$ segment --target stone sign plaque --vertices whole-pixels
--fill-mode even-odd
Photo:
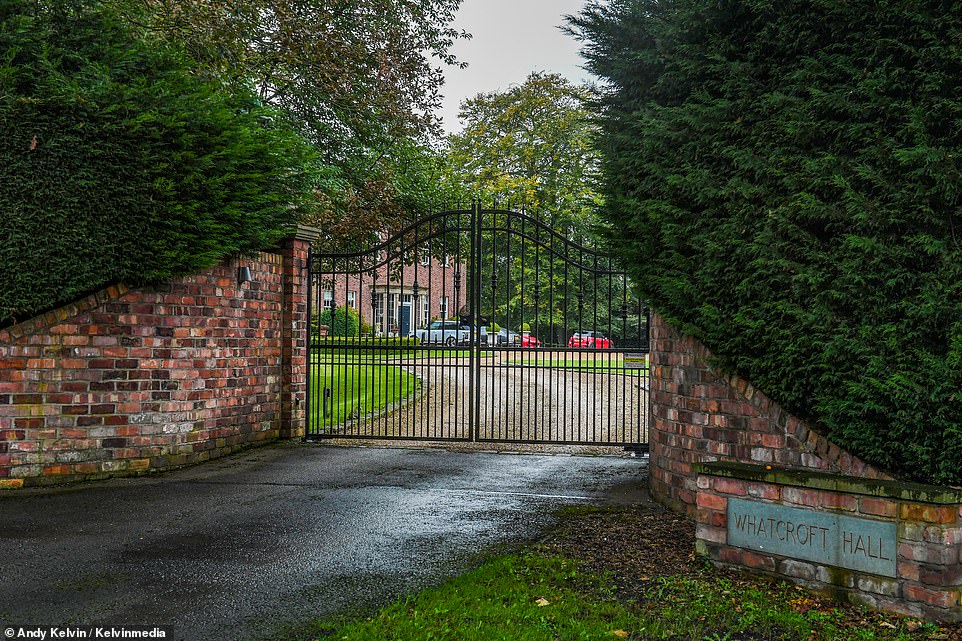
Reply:
[[[728,521],[727,528],[729,545],[812,562],[896,578],[897,531],[895,522],[887,522],[747,500],[729,498],[727,512]]]
[[[624,353],[624,369],[647,369],[648,356],[646,353]]]

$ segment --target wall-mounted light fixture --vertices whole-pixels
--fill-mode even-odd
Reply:
[[[238,269],[238,283],[241,284],[253,281],[251,270],[249,266],[239,266]]]

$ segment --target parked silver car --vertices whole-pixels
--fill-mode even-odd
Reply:
[[[470,327],[457,320],[439,320],[431,322],[427,329],[420,329],[416,331],[416,336],[422,345],[433,344],[443,344],[451,346],[466,343],[470,340],[471,332]]]
[[[472,336],[472,331],[469,325],[457,320],[438,320],[430,323],[429,327],[418,330],[411,335],[416,337],[422,345],[435,344],[442,344],[450,346],[470,343]],[[482,327],[480,331],[481,344],[487,344],[487,329]]]

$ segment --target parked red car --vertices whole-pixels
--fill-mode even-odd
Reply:
[[[525,348],[536,348],[541,346],[541,342],[533,335],[528,334],[520,336],[520,347]]]
[[[573,348],[584,348],[609,349],[613,346],[610,339],[599,332],[588,331],[586,332],[574,333],[568,342],[568,347]]]

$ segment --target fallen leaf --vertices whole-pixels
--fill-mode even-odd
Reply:
[[[31,151],[37,150],[36,149],[38,145],[38,139],[36,135],[34,135],[31,142],[29,149]]]
[[[880,627],[882,627],[890,629],[895,629],[896,627],[895,625],[887,621],[883,621],[879,623]]]
[[[548,605],[551,603],[546,599],[542,597],[535,601],[536,605],[540,606],[538,607],[543,607]]]
[[[611,635],[618,638],[627,638],[629,635],[627,631],[621,629],[617,629],[610,632]]]

